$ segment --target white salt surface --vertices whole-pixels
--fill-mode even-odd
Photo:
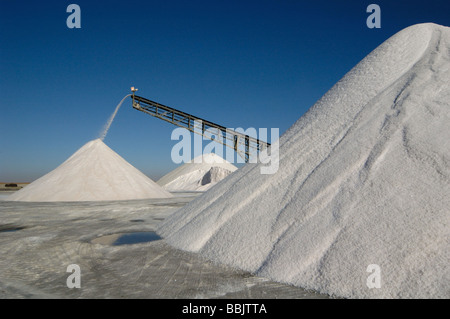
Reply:
[[[0,192],[0,200],[5,200],[12,194],[16,192]]]
[[[33,201],[37,202],[66,201],[124,200],[154,198],[168,198],[173,196],[126,161],[119,155],[111,149],[100,139],[96,139],[87,143],[57,168],[7,198],[12,201]]]
[[[210,188],[233,172],[238,168],[218,155],[213,153],[208,154],[200,155],[189,162],[178,167],[161,178],[161,179],[156,182],[167,190],[173,192],[186,191],[206,191]]]
[[[181,249],[198,253],[212,260],[237,267],[282,282],[332,295],[353,298],[450,298],[449,252],[450,188],[450,28],[431,24],[421,24],[404,29],[383,43],[350,71],[280,138],[279,171],[272,175],[261,175],[259,165],[246,165],[212,189],[167,218],[157,231],[170,244]],[[381,288],[369,288],[367,282],[371,273],[366,271],[370,264],[379,265]]]
[[[167,245],[164,240],[136,243],[127,245],[111,246],[101,240],[107,237],[121,236],[125,233],[150,232],[168,215],[200,194],[187,194],[177,193],[176,197],[161,199],[83,202],[60,202],[38,203],[0,201],[0,299],[23,298],[60,298],[116,299],[120,298],[181,299],[211,298],[252,299],[279,298],[291,299],[298,298],[328,298],[326,296],[259,277],[252,276],[247,272],[209,262],[197,254],[183,252]],[[81,272],[81,289],[68,289],[66,283],[68,276],[67,267],[72,264],[80,265]],[[4,231],[12,228],[18,231]]]

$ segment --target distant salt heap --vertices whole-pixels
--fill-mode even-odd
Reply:
[[[187,163],[184,164],[162,177],[162,178],[156,182],[167,190],[172,192],[179,191],[205,191],[226,177],[238,168],[215,153],[211,153],[209,154],[201,155]]]
[[[9,197],[8,200],[19,201],[34,201],[38,202],[49,201],[87,201],[120,200],[155,198],[167,198],[173,196],[131,165],[99,139],[87,143],[62,164],[55,169]]]
[[[387,40],[348,73],[280,138],[280,168],[274,175],[261,175],[258,166],[245,166],[221,183],[166,219],[158,231],[172,246],[199,253],[215,261],[238,267],[275,280],[337,296],[355,298],[450,298],[450,290],[450,28],[431,24],[422,24],[407,28]],[[372,264],[379,265],[381,287],[370,289],[368,283],[377,283]]]

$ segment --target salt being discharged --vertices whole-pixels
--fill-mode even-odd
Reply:
[[[104,141],[105,138],[114,119],[118,111],[123,103],[127,97],[131,96],[131,94],[128,94],[122,99],[116,107],[114,111],[108,120],[103,129],[102,132],[99,137],[100,140]]]
[[[122,99],[109,119],[100,137],[87,143],[60,165],[52,171],[38,179],[19,191],[9,196],[6,200],[19,201],[51,202],[56,201],[89,201],[122,200],[157,198],[168,198],[173,196],[130,164],[105,144],[103,141],[122,103],[129,95]]]

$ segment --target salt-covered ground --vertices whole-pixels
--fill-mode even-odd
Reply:
[[[247,272],[213,264],[196,254],[180,251],[169,246],[164,240],[129,245],[115,246],[90,243],[93,239],[109,234],[155,230],[159,223],[175,210],[181,207],[198,195],[194,193],[178,193],[175,198],[142,200],[58,203],[38,203],[6,201],[5,192],[0,194],[0,298],[266,298],[328,298],[323,295],[253,276]],[[70,273],[66,272],[69,264],[78,264],[81,270],[81,288],[69,289],[65,283]],[[5,231],[5,229],[22,228],[15,231]]]

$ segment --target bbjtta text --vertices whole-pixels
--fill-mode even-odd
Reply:
[[[216,311],[221,312],[225,312],[225,310],[227,314],[237,314],[241,315],[252,314],[268,314],[264,304],[226,304],[226,308],[219,308],[216,306],[207,305],[203,306],[202,305],[198,306],[191,303],[188,305],[183,306],[182,311],[183,314],[207,314],[213,317]]]

